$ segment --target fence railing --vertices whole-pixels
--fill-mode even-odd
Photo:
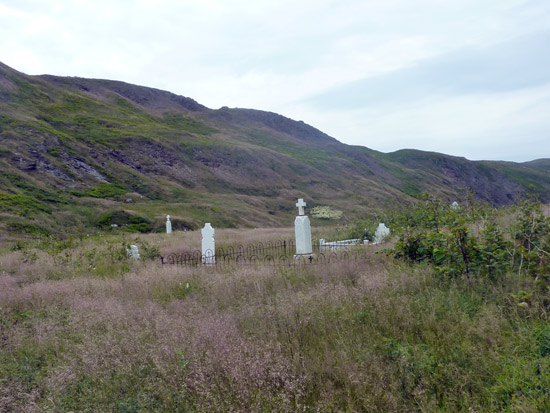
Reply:
[[[295,256],[295,240],[261,242],[253,244],[220,247],[213,251],[206,251],[204,255],[199,249],[191,252],[175,253],[160,257],[162,264],[193,266],[247,265],[282,266],[290,267],[304,265],[327,264],[360,258],[365,255],[357,251],[353,252],[343,249],[332,251],[320,248],[319,243],[313,244],[313,255]]]
[[[358,245],[363,244],[363,239],[350,239],[338,241],[332,241],[328,242],[324,239],[319,239],[319,251],[328,251],[341,250],[351,248]]]
[[[218,258],[230,258],[240,256],[255,256],[262,257],[267,255],[276,256],[274,255],[284,256],[295,253],[295,240],[279,240],[274,241],[260,242],[256,244],[252,244],[232,246],[222,247],[216,248],[215,255]]]

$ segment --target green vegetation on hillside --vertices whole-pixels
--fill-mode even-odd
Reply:
[[[125,189],[119,185],[107,184],[108,183],[103,183],[95,187],[87,190],[81,191],[73,191],[72,194],[81,197],[86,197],[103,198],[110,198],[117,197],[126,193]]]
[[[25,195],[15,194],[6,194],[0,193],[0,211],[5,212],[13,213],[18,215],[27,216],[34,213],[47,212],[47,213],[52,210],[42,203],[36,201],[35,199]]]
[[[151,231],[157,230],[160,217],[179,204],[179,218],[193,227],[209,221],[225,227],[286,225],[293,219],[295,198],[305,198],[310,206],[324,206],[342,212],[341,222],[346,224],[367,214],[374,215],[398,203],[414,203],[424,191],[452,203],[464,188],[474,191],[476,198],[496,206],[513,204],[528,194],[537,194],[543,202],[550,202],[550,174],[544,160],[522,164],[499,162],[472,162],[462,158],[413,150],[405,150],[387,154],[360,147],[345,145],[310,126],[273,113],[246,109],[209,109],[189,99],[159,90],[113,81],[47,76],[28,76],[2,65],[0,69],[2,99],[0,103],[0,163],[2,192],[0,229],[37,227],[58,235],[83,231],[90,233],[98,231],[97,220],[100,215],[126,209],[126,200],[132,200],[132,210],[151,223]]]

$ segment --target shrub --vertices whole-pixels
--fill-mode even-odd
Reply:
[[[545,269],[540,264],[544,250],[539,245],[546,245],[544,238],[548,228],[548,220],[539,214],[534,213],[537,209],[533,204],[523,204],[520,208],[518,222],[510,229],[500,229],[496,222],[496,213],[485,207],[481,207],[472,202],[466,202],[462,208],[454,209],[446,206],[442,208],[443,202],[427,196],[423,202],[395,220],[401,224],[399,239],[391,252],[397,258],[403,258],[411,262],[426,261],[432,263],[440,275],[455,277],[464,274],[470,281],[470,275],[474,274],[495,280],[514,267],[514,257],[519,257],[519,272],[523,266],[527,272],[536,268],[539,272]],[[514,234],[515,243],[504,235],[511,230]],[[482,229],[475,235],[474,224]]]
[[[328,206],[318,206],[311,209],[311,216],[315,218],[329,220],[334,219],[332,220],[337,220],[341,218],[343,214],[343,212],[339,210],[335,210],[331,208]]]
[[[123,187],[119,185],[106,183],[103,183],[98,186],[87,190],[81,191],[73,191],[72,194],[79,197],[107,198],[114,198],[122,195],[127,192]]]
[[[512,233],[515,243],[515,247],[513,252],[515,267],[519,273],[524,272],[531,275],[548,279],[550,267],[549,265],[550,251],[550,218],[546,218],[542,212],[540,203],[525,201],[518,207],[517,220],[508,231]]]
[[[152,228],[152,224],[146,219],[139,216],[131,215],[125,211],[116,211],[103,214],[97,221],[98,226],[104,229],[112,229],[115,224],[115,228],[124,230],[130,232],[137,232],[144,233],[151,232]]]

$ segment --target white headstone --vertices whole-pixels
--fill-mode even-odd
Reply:
[[[170,215],[167,215],[166,228],[166,233],[168,234],[172,233],[172,225],[170,219]]]
[[[304,215],[300,216],[297,216],[295,220],[295,226],[296,248],[296,255],[307,255],[312,254],[312,246],[311,233],[310,222],[308,217]]]
[[[296,255],[312,255],[312,248],[311,231],[310,222],[308,217],[304,215],[304,208],[306,204],[303,199],[299,199],[296,205],[299,209],[299,216],[296,217],[295,222],[296,251]]]
[[[130,258],[137,259],[141,258],[140,257],[139,251],[137,246],[135,245],[130,245],[130,249],[127,249],[128,254]]]
[[[211,264],[215,264],[215,242],[214,237],[215,231],[213,227],[212,227],[210,223],[206,223],[204,227],[201,231],[202,235],[202,257],[203,263],[211,265]]]
[[[385,241],[385,239],[389,237],[390,233],[390,229],[386,227],[384,223],[380,223],[375,232],[375,237],[374,242],[375,244],[379,244]]]

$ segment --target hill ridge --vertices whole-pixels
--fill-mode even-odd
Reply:
[[[344,212],[344,220],[371,214],[383,214],[384,209],[396,204],[412,202],[426,191],[450,201],[471,189],[477,198],[497,206],[510,204],[533,192],[544,201],[550,201],[550,170],[545,159],[522,163],[475,161],[433,152],[405,149],[386,154],[364,147],[347,145],[308,124],[272,112],[239,108],[210,109],[192,99],[161,90],[119,81],[46,75],[28,76],[0,63],[0,167],[2,171],[0,198],[0,226],[26,224],[56,228],[61,214],[89,226],[95,225],[104,213],[121,211],[143,217],[155,227],[168,212],[185,227],[196,227],[206,219],[219,226],[272,226],[285,224],[294,215],[293,198],[304,197],[310,206],[326,205]]]

